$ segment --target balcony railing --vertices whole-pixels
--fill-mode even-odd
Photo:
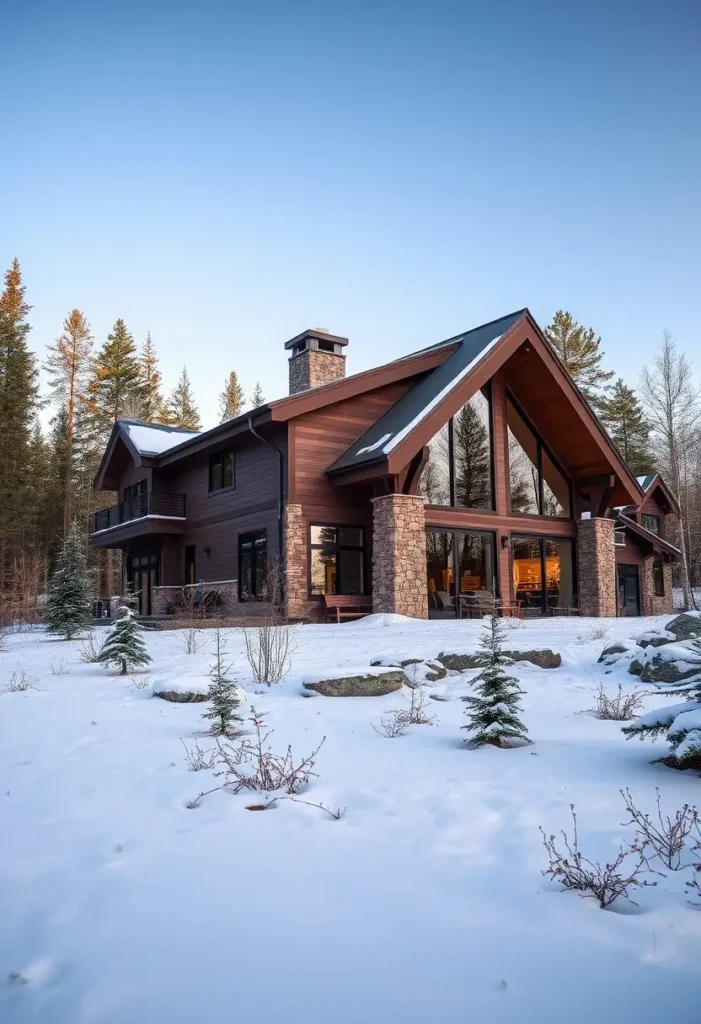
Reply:
[[[185,495],[153,492],[148,492],[133,497],[111,507],[98,511],[94,515],[94,533],[122,524],[149,516],[155,516],[169,518],[185,518]]]

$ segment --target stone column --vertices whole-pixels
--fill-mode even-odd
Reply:
[[[673,603],[671,565],[670,561],[663,561],[663,575],[664,595],[656,596],[654,590],[654,576],[653,572],[655,556],[651,555],[645,557],[642,573],[641,587],[642,591],[642,615],[657,615],[672,614],[674,610]]]
[[[418,618],[428,618],[426,547],[424,501],[419,495],[391,494],[373,499],[373,611],[377,613],[397,613]]]
[[[603,518],[579,519],[577,526],[579,608],[582,616],[600,616],[615,617],[617,613],[617,588],[614,537],[614,520]]]
[[[284,586],[286,615],[291,618],[305,618],[308,612],[307,553],[307,542],[306,529],[301,505],[288,503],[284,506],[283,521],[284,551]]]

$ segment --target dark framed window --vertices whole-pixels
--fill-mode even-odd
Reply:
[[[554,609],[568,609],[574,607],[575,583],[574,545],[572,539],[524,535],[514,535],[511,539],[512,567],[514,596],[520,607],[524,616],[538,616],[552,614]]]
[[[196,549],[195,545],[189,545],[185,547],[185,557],[184,561],[185,565],[185,584],[195,584],[196,580]]]
[[[267,534],[265,530],[239,534],[239,597],[240,601],[261,600],[266,600],[268,596],[267,591]]]
[[[365,559],[364,528],[356,526],[345,526],[330,524],[311,524],[310,529],[310,569],[309,590],[311,595],[336,594],[345,594],[349,595],[365,593]]]
[[[493,452],[491,389],[487,384],[482,390],[477,392],[438,432],[429,443],[429,459],[421,475],[418,491],[430,504],[489,510],[494,510]]]
[[[209,491],[215,491],[234,487],[234,451],[220,452],[209,459]]]
[[[642,526],[649,531],[657,535],[660,535],[660,518],[658,515],[650,514],[642,514]]]
[[[571,483],[510,395],[507,395],[506,402],[511,512],[532,515],[541,515],[565,518],[572,518],[572,492]]]
[[[146,515],[148,511],[147,484],[147,480],[144,479],[133,484],[127,486],[124,490],[123,500],[121,504],[121,520],[126,521]]]
[[[654,555],[652,570],[653,575],[654,595],[657,597],[662,597],[665,595],[664,580],[664,566],[662,557],[659,555]]]
[[[470,617],[487,613],[491,610],[496,572],[496,553],[495,534],[490,531],[473,531],[447,530],[429,527],[426,532],[427,554],[427,582],[429,618],[439,618]]]

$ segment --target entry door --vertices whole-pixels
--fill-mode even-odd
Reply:
[[[631,564],[619,564],[617,568],[618,574],[618,586],[619,608],[624,616],[640,616],[640,596],[638,566]]]

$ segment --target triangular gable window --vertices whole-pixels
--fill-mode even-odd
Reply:
[[[429,459],[423,471],[417,492],[430,504],[490,510],[494,509],[492,451],[491,389],[487,386],[474,395],[439,431],[429,443]]]

